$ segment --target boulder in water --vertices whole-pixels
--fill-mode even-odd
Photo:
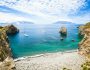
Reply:
[[[63,39],[65,38],[60,38],[61,41],[65,40]]]
[[[61,35],[62,36],[66,36],[67,34],[67,28],[65,27],[61,27],[59,32]]]
[[[75,42],[75,40],[73,39],[70,41]]]

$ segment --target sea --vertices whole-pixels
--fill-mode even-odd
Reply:
[[[80,25],[81,24],[69,23],[71,22],[67,23],[68,22],[64,23],[60,23],[60,22],[49,24],[38,24],[28,23],[24,23],[20,22],[22,23],[13,23],[13,25],[14,25],[19,29],[19,33],[14,35],[9,35],[10,46],[12,50],[13,56],[15,58],[26,56],[30,56],[35,55],[47,53],[59,52],[63,52],[71,50],[75,50],[78,49],[78,44],[81,40],[81,39],[78,35],[78,28]],[[67,29],[67,35],[66,37],[62,37],[60,33],[59,32],[61,27],[66,27]],[[9,25],[7,24],[0,24],[0,26]]]

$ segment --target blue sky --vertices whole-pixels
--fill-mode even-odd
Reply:
[[[33,22],[37,24],[39,23],[40,24],[47,24],[52,23],[56,21],[67,21],[77,23],[85,23],[90,21],[90,0],[0,0],[0,21],[3,22],[8,22],[23,21],[28,21]]]

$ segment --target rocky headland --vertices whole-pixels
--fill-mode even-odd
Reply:
[[[90,58],[90,22],[89,22],[84,25],[79,27],[79,36],[82,36],[83,38],[81,42],[79,44],[79,50],[80,54],[82,54]]]
[[[65,27],[61,27],[59,33],[61,33],[61,35],[65,35],[66,37],[67,33],[67,28]]]
[[[10,45],[9,46],[8,34],[15,34],[19,32],[19,31],[14,25],[11,25],[3,27],[1,25],[0,30],[0,70],[12,70],[16,67],[15,66],[12,56]]]
[[[84,69],[82,70],[90,70],[90,22],[89,22],[84,25],[79,27],[79,36],[83,37],[82,41],[79,43],[79,52],[80,54],[85,56],[87,60],[83,65],[82,63],[81,67]]]

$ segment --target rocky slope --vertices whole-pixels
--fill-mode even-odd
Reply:
[[[14,60],[13,62],[12,56],[11,49],[9,45],[9,42],[7,34],[14,34],[18,32],[19,31],[15,26],[11,25],[10,26],[0,27],[0,70],[12,70],[14,67]]]
[[[90,58],[90,22],[89,22],[84,25],[79,27],[79,35],[82,36],[83,36],[83,38],[81,42],[79,44],[79,50],[80,54],[82,54]]]

